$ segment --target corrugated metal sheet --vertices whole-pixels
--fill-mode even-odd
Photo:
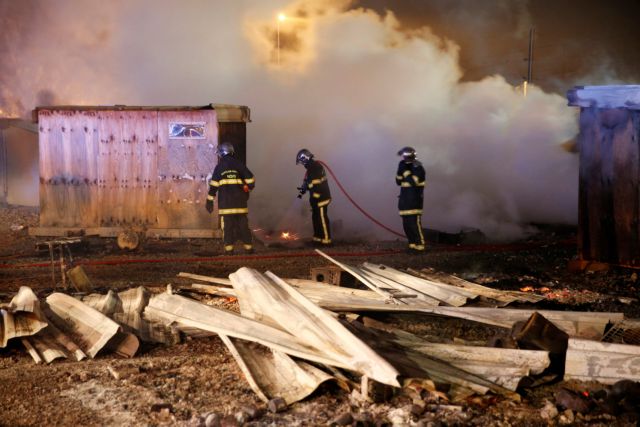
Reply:
[[[18,293],[5,308],[0,308],[0,348],[4,348],[10,339],[33,335],[47,326],[47,323],[42,313],[38,299],[31,289],[24,286],[20,288]]]

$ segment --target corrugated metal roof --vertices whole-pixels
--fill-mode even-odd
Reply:
[[[250,107],[241,105],[221,104],[212,103],[204,106],[133,106],[123,105],[101,106],[68,105],[38,106],[33,111],[33,121],[37,123],[39,111],[188,111],[215,110],[218,118],[218,122],[251,122],[250,111]]]

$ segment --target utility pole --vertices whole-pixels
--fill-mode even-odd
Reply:
[[[527,86],[531,83],[532,79],[533,52],[534,42],[535,31],[535,27],[531,27],[529,34],[529,41],[528,62],[528,66],[527,77],[524,83],[524,95],[526,98],[527,92]]]
[[[535,31],[535,27],[531,27],[530,29],[529,36],[529,44],[528,63],[528,67],[527,82],[531,84],[532,78],[532,73],[533,55],[534,39]]]

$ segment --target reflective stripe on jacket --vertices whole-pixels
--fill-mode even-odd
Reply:
[[[422,214],[423,202],[423,192],[425,184],[425,172],[424,168],[420,162],[416,160],[409,162],[403,160],[399,162],[396,178],[396,183],[400,188],[400,194],[398,203],[398,207],[400,215],[417,215]]]
[[[208,200],[214,200],[217,195],[218,201],[218,211],[219,215],[248,213],[247,202],[250,193],[244,191],[243,187],[247,185],[249,189],[253,189],[255,185],[255,179],[252,172],[243,164],[238,160],[230,156],[225,156],[220,159],[213,172],[209,185]]]

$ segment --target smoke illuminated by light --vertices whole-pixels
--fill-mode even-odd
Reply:
[[[393,13],[382,15],[367,9],[347,9],[353,3],[347,0],[286,1],[270,2],[259,1],[173,2],[153,0],[106,2],[38,1],[29,32],[13,30],[15,51],[3,58],[5,67],[21,71],[5,76],[0,84],[0,105],[6,110],[7,102],[22,106],[20,113],[26,117],[43,92],[59,104],[204,105],[212,102],[249,105],[253,121],[247,125],[247,164],[257,177],[250,201],[250,221],[267,229],[284,229],[277,224],[292,205],[297,208],[285,227],[290,236],[308,236],[311,231],[302,222],[310,216],[308,205],[294,205],[303,171],[294,165],[297,150],[308,147],[319,159],[328,163],[361,206],[389,226],[400,228],[395,181],[398,147],[414,146],[427,171],[423,226],[457,232],[463,227],[478,228],[495,238],[520,236],[531,222],[575,223],[577,216],[577,157],[558,146],[576,135],[576,113],[561,95],[549,94],[530,84],[526,98],[498,74],[473,82],[460,82],[463,74],[458,62],[458,46],[424,28],[408,34],[401,31]],[[328,209],[332,223],[342,224],[342,234],[392,238],[372,226],[331,184],[333,201]],[[280,66],[277,66],[277,9],[287,16],[280,28]]]

